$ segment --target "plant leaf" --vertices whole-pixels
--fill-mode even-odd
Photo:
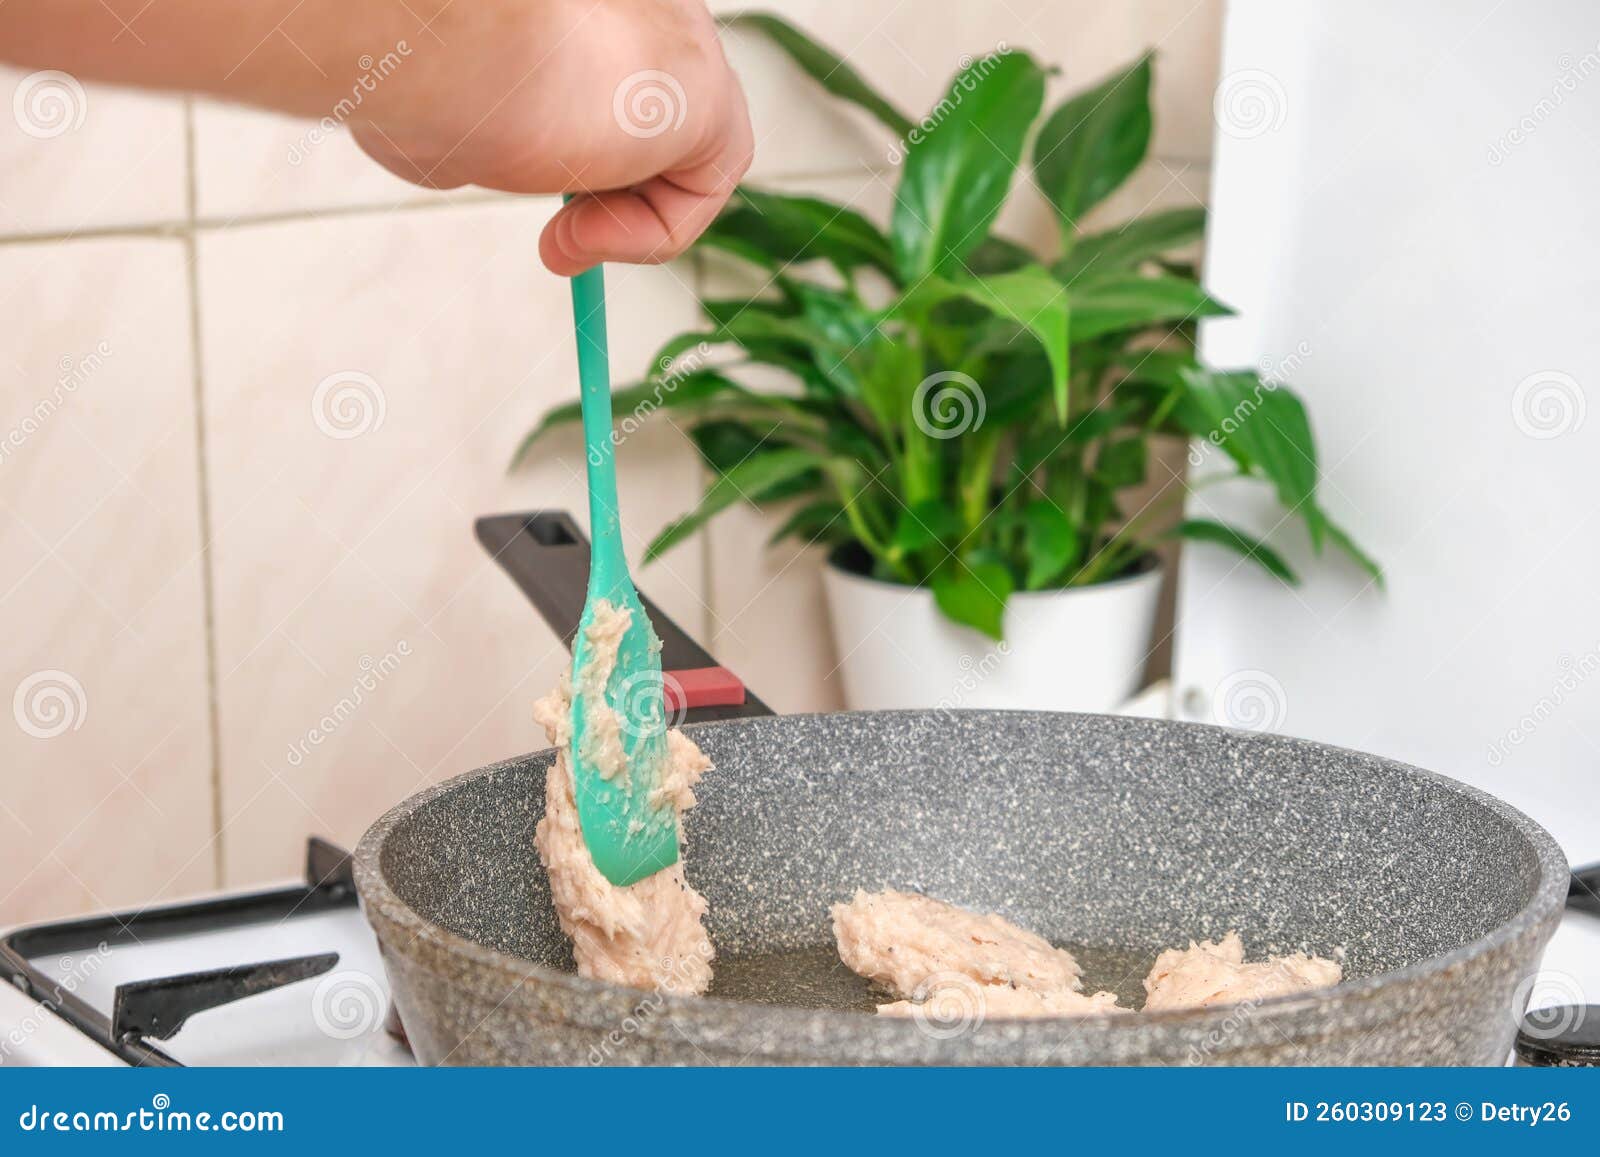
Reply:
[[[716,326],[717,339],[737,342],[755,359],[782,365],[797,374],[807,386],[828,394],[854,398],[861,392],[847,355],[865,335],[871,333],[876,317],[849,303],[847,299],[820,286],[795,285],[795,300],[779,301],[763,298],[742,301],[710,300],[701,302],[702,309]]]
[[[1051,390],[1059,418],[1065,418],[1070,364],[1069,328],[1070,306],[1066,289],[1039,265],[1010,272],[955,282],[932,276],[890,308],[891,314],[915,313],[930,310],[942,302],[958,297],[979,304],[994,314],[1020,325],[1035,337],[1049,361]]]
[[[958,538],[962,529],[959,516],[949,505],[937,499],[925,499],[910,507],[901,507],[889,545],[905,555]]]
[[[724,20],[729,27],[754,29],[767,37],[828,92],[869,112],[897,135],[905,135],[912,127],[908,118],[874,90],[840,57],[779,16],[766,12],[738,12]]]
[[[1068,377],[1070,369],[1069,324],[1070,300],[1063,287],[1040,266],[1033,266],[1013,272],[998,274],[958,284],[958,289],[969,299],[1026,328],[1038,341],[1050,363],[1051,389],[1059,420],[1064,422],[1068,404]]]
[[[1024,534],[1027,551],[1027,572],[1024,586],[1029,590],[1041,590],[1053,584],[1077,556],[1080,544],[1077,529],[1069,517],[1054,503],[1045,498],[1029,503],[1024,510]]]
[[[1150,141],[1152,122],[1149,100],[1152,59],[1147,55],[1127,69],[1063,103],[1045,122],[1034,143],[1033,166],[1038,185],[1055,207],[1064,227],[1069,227],[1124,182],[1143,160]],[[1071,231],[1067,228],[1067,243],[1071,244]]]
[[[1028,249],[1019,243],[996,235],[990,235],[971,251],[964,260],[967,271],[973,275],[980,276],[1011,272],[1036,263],[1040,260]]]
[[[1371,577],[1380,589],[1385,586],[1384,573],[1380,564],[1354,543],[1346,531],[1323,515],[1321,522],[1329,540],[1355,562],[1366,573]]]
[[[813,260],[828,260],[845,275],[864,264],[894,275],[893,259],[887,238],[866,218],[845,206],[816,197],[782,195],[741,187],[728,207],[708,228],[701,241],[751,259],[751,247],[761,256],[754,259],[771,269]]]
[[[1003,639],[1003,620],[1006,601],[1014,590],[1014,582],[1008,569],[999,563],[990,561],[966,562],[955,560],[950,565],[935,576],[931,584],[936,603],[946,616],[958,623],[973,627],[997,641]]]
[[[1146,276],[1130,273],[1072,282],[1066,286],[1072,314],[1071,340],[1075,345],[1109,333],[1204,317],[1228,315],[1230,310],[1210,297],[1197,283],[1163,274]]]
[[[1299,579],[1280,555],[1264,543],[1222,523],[1209,520],[1195,519],[1182,522],[1168,531],[1167,536],[1219,545],[1255,562],[1271,574],[1291,585],[1298,585]]]
[[[711,399],[730,393],[747,393],[744,388],[715,370],[694,371],[680,377],[658,376],[612,391],[613,418],[618,422],[641,410],[692,408]],[[581,402],[573,401],[548,409],[533,429],[523,438],[512,458],[509,468],[514,469],[521,464],[537,442],[554,427],[581,420]]]
[[[802,317],[811,324],[822,338],[837,348],[841,358],[875,333],[877,316],[860,305],[851,297],[823,286],[797,282],[792,288],[793,296],[800,306]]]
[[[1065,433],[1058,424],[1037,422],[1039,410],[1049,397],[1052,384],[1052,366],[1031,338],[1024,337],[1024,344],[1008,351],[999,351],[988,356],[982,371],[982,386],[986,404],[986,421],[1008,429],[1039,430],[1050,437],[1053,444],[1060,443]],[[1025,335],[1026,331],[1019,329],[1017,334]]]
[[[932,272],[947,272],[982,242],[1005,200],[1029,129],[1043,102],[1044,72],[1025,52],[1013,51],[980,59],[958,74],[944,98],[924,122],[928,127],[910,139],[890,221],[890,238],[901,279],[913,285]]]
[[[1319,554],[1329,540],[1379,584],[1384,581],[1381,566],[1354,543],[1348,533],[1331,521],[1315,500],[1319,469],[1309,418],[1303,403],[1286,385],[1262,380],[1252,371],[1221,372],[1192,367],[1180,371],[1189,403],[1175,407],[1171,414],[1185,425],[1191,435],[1223,449],[1245,473],[1269,481],[1287,512],[1304,519],[1314,550]]]
[[[1111,490],[1118,490],[1140,484],[1144,479],[1147,467],[1147,439],[1141,435],[1117,441],[1108,442],[1102,446],[1096,458],[1093,473],[1095,479]]]
[[[782,415],[766,423],[718,418],[698,422],[689,434],[707,466],[718,474],[727,474],[746,461],[779,449],[795,447],[783,435],[785,425]],[[758,504],[779,501],[819,487],[823,480],[814,473],[794,476],[765,489],[749,492],[750,500]]]
[[[713,325],[716,339],[744,344],[748,341],[777,341],[806,346],[815,336],[801,319],[792,303],[768,298],[738,299],[708,299],[700,301],[701,311]]]
[[[1130,423],[1136,412],[1135,406],[1103,400],[1092,409],[1075,416],[1065,435],[1053,434],[1053,444],[1069,447],[1081,446],[1105,436]]]
[[[736,256],[771,273],[777,273],[782,265],[773,255],[761,246],[731,231],[718,229],[716,221],[695,243],[696,246],[717,250]]]
[[[797,476],[820,466],[825,460],[812,452],[794,448],[781,448],[747,458],[716,478],[693,510],[673,521],[659,533],[647,548],[644,561],[648,563],[691,535],[713,516],[740,501],[773,490]]]
[[[1320,550],[1325,523],[1314,503],[1318,476],[1316,451],[1305,406],[1286,386],[1261,380],[1253,371],[1224,373],[1195,367],[1180,371],[1190,397],[1198,405],[1192,410],[1181,407],[1175,413],[1202,417],[1209,427],[1190,431],[1222,447],[1245,472],[1262,476],[1274,486],[1279,500],[1288,511],[1306,519],[1314,546]]]
[[[1133,407],[1140,424],[1162,433],[1183,435],[1198,430],[1202,435],[1211,428],[1206,412],[1191,395],[1182,373],[1196,365],[1193,352],[1188,350],[1138,349],[1119,354],[1111,360],[1110,367],[1124,375],[1113,383],[1113,396]]]
[[[846,360],[853,378],[859,385],[859,394],[882,432],[887,436],[900,428],[910,416],[910,399],[921,377],[921,362],[918,350],[908,343],[893,340],[880,332],[862,340],[851,352]]]
[[[1098,541],[1101,529],[1111,522],[1120,519],[1121,514],[1114,490],[1092,477],[1085,480],[1081,524],[1085,528],[1083,536],[1088,543]]]
[[[1201,240],[1204,236],[1206,212],[1203,207],[1176,209],[1137,218],[1117,229],[1079,237],[1069,253],[1052,266],[1052,272],[1063,281],[1070,281],[1081,275],[1097,276],[1107,272],[1128,269],[1171,250]]]

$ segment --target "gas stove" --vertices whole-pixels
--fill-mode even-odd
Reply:
[[[348,853],[314,836],[308,843],[304,880],[274,888],[22,928],[0,937],[0,993],[0,1066],[53,1064],[369,1066],[413,1065],[375,938],[358,906]],[[1599,864],[1574,872],[1567,914],[1544,959],[1542,971],[1517,991],[1516,1004],[1552,1011],[1543,1021],[1529,1014],[1518,1052],[1532,1063],[1600,1063],[1600,868]],[[575,634],[584,601],[586,575],[541,563],[544,549],[579,546],[582,533],[568,515],[548,514],[487,517],[476,526],[483,545],[566,641]],[[767,710],[688,636],[645,600],[689,720],[737,717]],[[1123,706],[1121,714],[1170,717],[1171,690],[1162,683]]]
[[[345,853],[314,837],[308,847],[306,881],[260,892],[231,893],[191,902],[21,929],[0,938],[0,969],[15,985],[0,987],[0,1065],[409,1066],[415,1064],[390,1006],[388,985],[375,939],[356,902]],[[1530,1009],[1600,1004],[1600,864],[1576,873],[1572,900],[1528,993]],[[1548,1041],[1549,1032],[1535,1032],[1535,1042]]]
[[[409,1066],[414,1063],[390,1006],[388,986],[375,939],[357,904],[346,853],[316,837],[308,843],[306,881],[256,892],[230,893],[177,904],[18,929],[0,939],[0,971],[15,987],[0,987],[0,1065]]]

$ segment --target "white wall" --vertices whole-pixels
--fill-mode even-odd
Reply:
[[[1575,861],[1600,858],[1600,519],[1600,396],[1600,243],[1593,204],[1600,181],[1600,10],[1580,0],[1509,6],[1489,0],[1330,4],[1235,1],[1228,12],[1221,84],[1237,109],[1216,140],[1208,282],[1241,316],[1207,327],[1203,353],[1216,364],[1277,366],[1305,343],[1291,381],[1308,397],[1322,450],[1324,503],[1388,568],[1388,590],[1369,589],[1350,566],[1310,564],[1299,524],[1285,525],[1254,489],[1207,494],[1195,505],[1241,516],[1288,552],[1310,578],[1302,590],[1285,590],[1207,549],[1187,551],[1180,584],[1178,677],[1185,711],[1377,751],[1470,781],[1522,807],[1551,829]]]

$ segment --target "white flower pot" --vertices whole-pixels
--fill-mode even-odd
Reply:
[[[1150,645],[1161,582],[1161,570],[1153,564],[1138,573],[1101,584],[1065,590],[1015,593],[1008,601],[1002,643],[943,617],[929,590],[881,581],[844,569],[831,559],[824,569],[824,582],[847,706],[859,710],[907,708],[995,708],[1106,712],[1121,706],[1138,688]]]

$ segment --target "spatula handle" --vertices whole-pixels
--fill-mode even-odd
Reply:
[[[621,535],[612,428],[612,415],[603,269],[598,265],[572,278],[572,291],[593,553],[589,587],[598,596],[613,597],[616,585],[627,580],[627,567]]]

